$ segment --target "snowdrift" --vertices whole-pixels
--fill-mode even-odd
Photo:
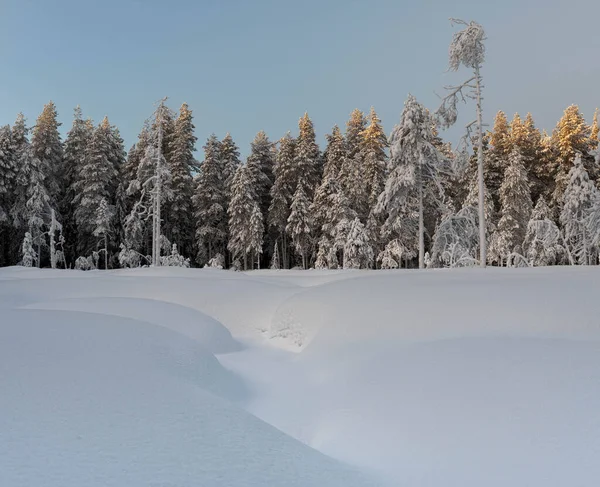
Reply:
[[[185,269],[147,269],[107,272],[44,271],[15,268],[0,269],[0,485],[229,486],[279,485],[318,486],[407,485],[429,487],[476,487],[594,485],[600,477],[600,278],[599,268],[564,268],[410,271],[262,271],[247,273]]]

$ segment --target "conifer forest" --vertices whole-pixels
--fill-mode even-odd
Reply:
[[[213,134],[201,142],[195,131],[193,109],[184,103],[176,112],[163,99],[142,127],[137,140],[127,151],[118,129],[106,117],[97,124],[77,106],[67,135],[62,141],[57,107],[50,101],[32,124],[19,113],[13,125],[0,127],[0,266],[18,265],[59,268],[97,269],[159,265],[252,269],[327,268],[386,269],[419,267],[597,265],[600,253],[600,165],[598,112],[589,124],[578,106],[568,106],[550,134],[539,129],[530,113],[491,115],[481,110],[480,67],[484,61],[484,33],[479,24],[456,22],[465,28],[455,34],[450,49],[450,68],[473,74],[462,86],[449,87],[440,107],[428,109],[408,94],[399,121],[391,131],[386,131],[373,107],[367,114],[355,108],[346,121],[332,127],[323,148],[317,143],[313,121],[306,112],[299,119],[298,130],[256,134],[246,161],[240,158],[239,144],[249,143]],[[458,110],[478,115],[457,147],[443,139],[443,129],[455,123]],[[482,116],[491,123],[483,130]]]

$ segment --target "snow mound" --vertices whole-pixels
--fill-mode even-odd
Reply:
[[[332,282],[302,290],[279,305],[269,329],[276,345],[297,352],[294,360],[268,366],[296,378],[294,386],[270,384],[265,399],[252,402],[252,412],[330,456],[376,470],[402,485],[429,486],[473,486],[540,485],[558,487],[565,485],[587,485],[600,476],[600,303],[598,299],[600,276],[597,268],[549,268],[545,269],[500,269],[452,271],[363,273],[360,278]],[[304,397],[316,398],[308,406],[294,407]],[[234,361],[232,369],[242,371]],[[284,416],[278,410],[290,408]]]
[[[26,306],[30,309],[63,310],[93,313],[130,318],[165,327],[191,338],[213,353],[226,353],[236,351],[241,348],[240,344],[234,340],[229,330],[216,320],[197,310],[183,306],[153,299],[104,297],[102,298],[76,298],[58,299],[48,302],[40,302]]]
[[[122,317],[67,311],[4,309],[0,331],[0,486],[94,486],[111,487],[186,486],[199,485],[206,487],[283,485],[290,486],[373,486],[356,472],[296,441],[240,409],[224,398],[238,398],[246,393],[244,385],[193,340],[164,328]]]

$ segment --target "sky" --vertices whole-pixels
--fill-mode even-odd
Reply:
[[[18,112],[23,112],[31,125],[49,100],[56,102],[64,136],[70,127],[74,107],[80,104],[84,115],[98,122],[106,115],[120,130],[128,149],[135,141],[145,119],[152,114],[156,100],[168,95],[168,105],[175,110],[186,101],[194,113],[199,150],[211,132],[222,138],[229,131],[245,156],[256,133],[264,129],[273,141],[288,132],[297,133],[297,121],[306,111],[313,120],[320,143],[335,123],[343,127],[354,107],[367,111],[374,106],[388,135],[397,122],[409,92],[430,109],[436,109],[444,86],[469,78],[469,72],[447,73],[448,46],[454,30],[447,18],[454,17],[478,21],[487,32],[487,56],[482,72],[484,79],[484,120],[490,124],[500,108],[508,114],[532,112],[537,125],[551,131],[567,105],[577,103],[589,121],[600,104],[600,39],[596,20],[600,17],[600,3],[589,0],[506,0],[491,2],[483,0],[195,0],[0,0],[0,124],[13,123]],[[474,105],[464,105],[457,126],[444,134],[449,140],[457,140],[465,124],[474,118]]]

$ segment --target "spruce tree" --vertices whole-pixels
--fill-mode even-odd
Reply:
[[[491,193],[496,206],[500,204],[499,189],[503,180],[504,172],[508,164],[508,159],[513,147],[508,121],[504,112],[499,111],[496,115],[492,132],[489,135],[489,147],[486,160],[485,171],[485,183]]]
[[[197,179],[194,197],[196,228],[196,240],[198,251],[198,260],[201,265],[218,253],[224,253],[227,235],[227,205],[225,191],[225,185],[220,158],[220,142],[213,133],[203,147],[205,156],[200,168],[200,173]]]
[[[489,256],[490,260],[496,260],[502,265],[512,252],[523,253],[522,247],[525,237],[532,210],[532,203],[528,181],[522,155],[519,149],[515,148],[509,156],[509,163],[504,175],[504,179],[500,188],[501,216],[491,242]]]
[[[81,108],[77,106],[74,111],[74,117],[72,126],[67,135],[64,146],[64,154],[65,174],[66,194],[65,203],[62,207],[63,221],[63,230],[67,244],[65,251],[66,256],[70,262],[74,262],[78,247],[77,239],[78,233],[74,215],[75,209],[73,202],[81,185],[81,181],[82,173],[85,162],[86,150],[90,143],[94,131],[94,127],[90,120],[83,120]]]
[[[594,113],[593,120],[592,124],[590,128],[590,145],[593,150],[598,149],[599,141],[600,141],[599,137],[600,129],[598,121],[598,109],[596,109]]]
[[[231,198],[231,187],[235,174],[241,163],[239,150],[232,137],[228,132],[220,144],[220,158],[223,170],[223,174],[225,185],[226,198],[228,202]]]
[[[108,202],[114,201],[114,196],[111,192],[117,176],[117,172],[111,157],[113,149],[112,142],[112,128],[106,116],[101,123],[94,131],[87,147],[83,163],[74,187],[75,191],[75,196],[73,200],[75,221],[78,229],[78,250],[80,255],[89,255],[96,247],[93,237],[93,232],[96,226],[96,214],[103,198]]]
[[[353,269],[370,268],[373,260],[373,250],[370,243],[368,234],[364,226],[361,222],[359,218],[355,218],[352,222],[344,248],[344,269]]]
[[[259,255],[262,250],[262,239],[264,227],[260,210],[260,204],[252,186],[252,179],[247,166],[241,166],[236,172],[232,185],[232,198],[228,209],[230,238],[228,244],[228,248],[232,254],[234,260],[243,259],[244,270],[248,269],[248,256],[253,263],[253,256]]]
[[[531,266],[544,266],[553,265],[559,263],[564,255],[565,251],[559,229],[552,219],[551,211],[544,197],[540,196],[532,213],[531,218],[528,224],[523,247],[524,254]]]
[[[261,203],[261,210],[266,217],[271,200],[270,192],[274,179],[274,167],[275,161],[273,145],[269,140],[265,132],[259,131],[251,145],[251,151],[247,161],[247,165],[253,185]]]
[[[263,222],[267,220],[272,197],[270,192],[274,182],[274,174],[275,156],[274,147],[264,131],[260,131],[251,144],[251,152],[247,160],[247,165],[252,182],[254,188],[260,203],[261,214]],[[272,243],[278,236],[266,234],[264,240],[264,245],[267,250],[271,247]],[[269,264],[268,255],[265,255],[265,264]]]
[[[12,140],[12,132],[9,125],[0,128],[0,266],[5,265],[11,265],[11,239],[15,237],[12,225],[10,221],[10,211],[14,201],[17,173],[17,158]]]
[[[441,201],[441,173],[444,168],[445,160],[433,143],[435,138],[433,120],[430,114],[411,94],[405,103],[400,122],[394,129],[390,139],[391,152],[389,173],[375,211],[385,217],[383,232],[392,233],[392,229],[407,229],[413,225],[404,225],[397,220],[407,217],[414,218],[415,211],[418,221],[419,267],[424,269],[425,239],[424,213],[425,201]],[[408,239],[403,236],[395,236],[404,241]]]
[[[360,178],[362,182],[363,192],[362,190],[363,201],[358,204],[359,216],[364,224],[367,220],[371,209],[376,206],[378,198],[382,191],[385,182],[387,158],[386,149],[388,145],[387,139],[375,110],[371,108],[369,119],[369,124],[365,130],[360,134],[362,138],[361,142],[360,155],[361,164],[360,169]]]
[[[60,124],[57,119],[57,112],[54,104],[51,100],[44,108],[37,120],[32,132],[31,144],[34,157],[38,159],[52,203],[54,207],[61,202],[64,195],[65,185],[65,179],[63,159],[63,149],[59,132]]]
[[[568,175],[569,181],[564,191],[562,209],[560,216],[560,222],[563,227],[564,240],[572,257],[578,264],[587,265],[594,263],[597,258],[598,250],[593,244],[592,237],[589,233],[586,224],[586,220],[600,197],[595,184],[591,181],[582,161],[581,154],[577,153],[574,162]]]
[[[585,170],[594,181],[598,177],[598,172],[594,162],[594,158],[591,152],[593,148],[590,140],[591,134],[591,128],[586,122],[577,105],[571,105],[565,111],[552,134],[552,143],[556,150],[557,154],[554,173],[555,186],[552,198],[553,206],[561,208],[564,193],[569,182],[569,172],[573,166],[576,154],[580,153]]]
[[[191,254],[194,242],[192,197],[194,193],[194,188],[192,174],[196,164],[194,156],[195,146],[197,139],[194,134],[193,115],[188,105],[184,103],[180,108],[179,114],[175,122],[174,132],[171,140],[170,155],[171,185],[173,192],[173,197],[166,209],[166,219],[169,224],[169,239],[176,243],[184,256]]]
[[[340,182],[342,186],[342,190],[349,200],[353,202],[353,209],[357,209],[355,203],[361,201],[364,197],[363,181],[361,179],[361,169],[362,165],[361,156],[362,143],[364,139],[362,135],[367,126],[367,121],[363,112],[357,109],[354,109],[346,125],[346,133],[345,137],[346,145],[346,156],[340,169]]]
[[[302,266],[305,270],[308,264],[309,254],[312,242],[311,236],[312,218],[309,205],[309,201],[303,187],[303,183],[300,183],[294,195],[291,206],[291,211],[288,220],[286,231],[297,252],[301,256]]]
[[[296,174],[295,163],[296,141],[288,132],[280,141],[280,147],[276,156],[276,160],[274,168],[274,183],[271,189],[271,196],[272,198],[268,218],[269,226],[275,230],[275,236],[277,240],[281,241],[281,246],[282,268],[287,269],[289,265],[289,257],[286,228],[293,196],[296,188]]]
[[[319,148],[316,142],[316,138],[313,124],[307,113],[299,120],[299,136],[297,140],[294,163],[295,175],[295,179],[294,192],[301,183],[308,199],[312,199],[315,190],[320,180],[322,171],[320,165],[321,161]]]

